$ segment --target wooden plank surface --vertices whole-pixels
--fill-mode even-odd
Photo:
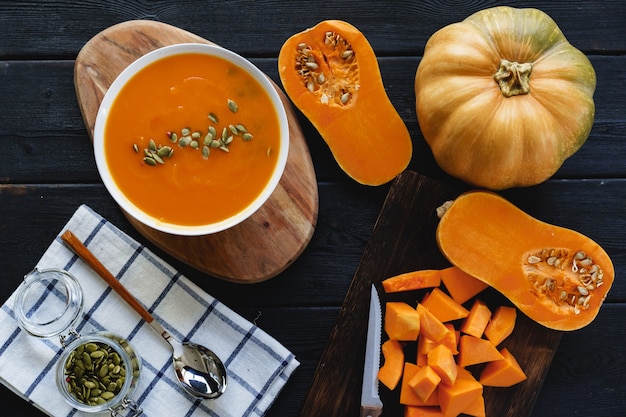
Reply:
[[[358,414],[363,367],[364,344],[366,336],[370,286],[372,282],[378,287],[382,305],[388,301],[405,300],[415,305],[416,294],[385,294],[380,284],[383,279],[405,272],[418,269],[440,268],[447,265],[437,247],[435,233],[438,222],[436,210],[442,203],[457,196],[461,190],[446,183],[433,180],[410,171],[405,171],[393,184],[376,223],[375,228],[350,286],[337,320],[315,373],[311,387],[299,417],[313,417],[317,416],[338,417]],[[515,330],[504,344],[518,360],[528,377],[527,381],[505,390],[485,387],[484,393],[487,415],[502,417],[525,417],[530,415],[560,340],[561,333],[546,328],[519,314]],[[399,402],[399,390],[391,392],[381,385],[381,395],[384,405],[384,415],[388,417],[403,417],[403,408]],[[481,294],[481,298],[487,296],[486,302],[492,298],[500,298],[495,294]],[[493,306],[505,302],[499,299]]]
[[[86,203],[162,256],[197,284],[278,339],[297,355],[302,364],[269,410],[267,417],[298,416],[330,335],[389,188],[365,188],[352,183],[337,166],[318,133],[300,113],[296,112],[315,167],[319,197],[319,215],[314,235],[302,255],[275,278],[255,285],[243,285],[214,278],[168,255],[145,239],[127,220],[100,182],[93,157],[93,152],[74,91],[73,68],[78,52],[91,37],[114,24],[135,19],[153,20],[180,27],[244,55],[278,83],[276,57],[281,44],[288,37],[327,18],[348,20],[364,32],[377,54],[386,92],[404,119],[413,138],[415,152],[410,168],[429,177],[450,180],[438,169],[424,141],[415,116],[412,83],[426,41],[433,31],[494,3],[489,1],[339,0],[329,3],[277,0],[260,1],[160,0],[155,2],[107,0],[8,0],[0,2],[0,221],[0,297],[6,300],[79,204]],[[497,5],[541,8],[553,17],[571,42],[587,54],[597,72],[596,119],[590,136],[583,148],[566,161],[554,178],[539,186],[506,191],[504,195],[538,218],[582,231],[603,245],[614,261],[617,279],[597,319],[587,328],[564,334],[544,383],[540,388],[531,417],[626,416],[626,399],[622,381],[626,371],[626,280],[620,279],[626,269],[626,160],[625,156],[626,96],[619,91],[626,83],[626,8],[621,0],[598,2],[582,0],[504,1]],[[4,387],[0,387],[0,401],[13,417],[31,417],[44,415]]]
[[[176,258],[202,271],[223,279],[243,283],[257,283],[274,277],[296,260],[311,240],[316,224],[318,211],[317,183],[309,151],[291,104],[280,88],[274,84],[284,104],[289,124],[290,146],[288,158],[282,178],[274,191],[265,204],[247,219],[233,227],[218,233],[198,236],[180,236],[159,231],[140,222],[127,214],[128,220],[138,231],[154,244]],[[173,26],[157,22],[142,20],[124,22],[106,29],[89,40],[77,56],[74,74],[75,87],[84,122],[92,138],[98,109],[107,90],[119,73],[135,60],[147,53],[164,46],[180,43],[212,43],[193,34]]]

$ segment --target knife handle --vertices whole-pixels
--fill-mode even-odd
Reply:
[[[379,417],[382,413],[382,408],[379,406],[373,406],[363,405],[362,404],[361,409],[360,417]]]

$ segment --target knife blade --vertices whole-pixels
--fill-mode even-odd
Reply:
[[[379,397],[378,382],[378,372],[380,364],[381,335],[382,331],[382,314],[379,296],[375,287],[372,283],[369,311],[368,328],[367,334],[361,398],[361,417],[377,417],[382,414],[383,406],[382,402]]]

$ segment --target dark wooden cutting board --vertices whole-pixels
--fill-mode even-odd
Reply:
[[[279,87],[275,86],[285,106],[289,123],[290,145],[285,171],[276,189],[265,204],[248,219],[232,228],[212,235],[192,236],[177,236],[168,234],[146,226],[125,213],[131,224],[151,242],[176,258],[196,268],[219,278],[240,283],[256,283],[274,277],[295,261],[309,243],[314,231],[318,214],[318,192],[315,172],[307,145],[290,102]],[[155,21],[135,20],[121,23],[106,29],[89,40],[80,51],[75,62],[74,79],[77,97],[86,127],[92,138],[97,113],[101,102],[106,92],[119,73],[135,60],[145,54],[163,46],[181,43],[213,43],[196,35],[176,27]]]
[[[449,265],[438,250],[435,238],[435,233],[438,220],[436,209],[444,202],[453,198],[465,191],[407,170],[393,182],[361,261],[352,281],[326,347],[318,364],[310,389],[299,417],[336,417],[357,416],[359,412],[370,290],[371,282],[377,286],[383,304],[387,301],[404,297],[413,297],[412,302],[417,301],[416,293],[401,295],[385,295],[380,283],[384,279],[397,274],[417,269],[442,268]],[[519,313],[514,333],[503,343],[513,353],[528,376],[526,381],[511,388],[484,388],[487,417],[525,417],[529,416],[560,340],[562,333],[540,326]],[[384,417],[403,417],[403,406],[399,405],[399,390],[391,392],[381,385],[380,391],[384,406]],[[493,290],[489,290],[480,297],[487,297],[487,303],[502,303],[507,301]]]

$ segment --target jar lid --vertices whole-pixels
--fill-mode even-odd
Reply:
[[[49,337],[58,335],[69,329],[82,311],[83,303],[83,294],[80,285],[74,276],[65,270],[57,269],[47,269],[41,270],[35,269],[24,277],[24,281],[20,286],[16,295],[15,308],[17,320],[21,328],[33,335],[40,337]]]

